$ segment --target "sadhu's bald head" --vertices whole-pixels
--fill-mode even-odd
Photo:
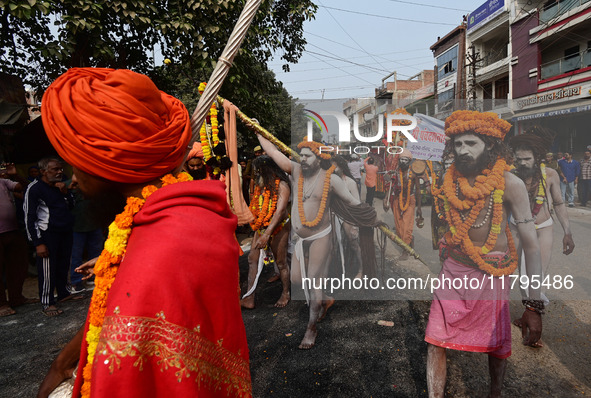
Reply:
[[[42,100],[42,121],[48,137],[60,155],[71,165],[93,176],[116,182],[134,184],[148,182],[174,170],[182,163],[191,137],[190,119],[187,110],[179,100],[159,90],[148,77],[131,71],[97,68],[72,68],[53,82],[47,90]]]

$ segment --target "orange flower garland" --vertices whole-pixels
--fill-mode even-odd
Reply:
[[[437,186],[438,182],[438,178],[436,173],[434,171],[432,161],[428,160],[427,164],[431,180],[430,189],[432,196],[435,209],[435,213],[439,219],[443,219],[443,215],[440,208],[439,203],[441,199],[441,195],[443,191],[443,188]]]
[[[490,112],[482,112],[466,110],[459,110],[452,113],[445,121],[445,134],[449,137],[468,132],[478,134],[491,136],[502,140],[511,127],[510,123],[500,118],[496,113]]]
[[[509,169],[504,159],[498,159],[492,170],[484,170],[482,175],[478,176],[473,187],[468,182],[466,178],[460,175],[452,163],[445,176],[443,184],[445,217],[450,227],[450,231],[446,236],[447,242],[453,245],[459,245],[462,249],[480,269],[494,276],[501,276],[511,274],[517,265],[517,260],[514,243],[508,227],[506,227],[507,237],[512,257],[511,266],[504,269],[497,269],[484,261],[482,257],[493,249],[500,234],[503,214],[503,198],[505,186],[504,172]],[[489,196],[493,206],[491,225],[488,236],[483,246],[479,248],[475,246],[469,236],[469,232],[486,203]],[[463,221],[460,211],[471,210]],[[462,200],[457,196],[458,189],[466,197]]]
[[[95,287],[89,309],[89,328],[85,337],[88,344],[87,363],[83,370],[84,383],[81,389],[82,398],[90,398],[92,370],[93,362],[101,331],[106,311],[107,298],[111,287],[115,279],[120,264],[125,254],[127,245],[133,226],[133,218],[142,208],[146,199],[158,189],[156,186],[150,185],[143,188],[142,193],[143,198],[129,197],[123,212],[116,216],[115,220],[109,227],[109,235],[105,243],[104,248],[94,267],[95,275]],[[193,180],[188,173],[181,173],[175,177],[169,174],[161,178],[162,187],[180,182]]]
[[[306,220],[303,203],[303,190],[304,178],[300,171],[298,183],[298,207],[299,217],[301,222],[304,226],[312,228],[318,225],[323,218],[326,207],[327,201],[330,185],[331,176],[334,171],[336,167],[334,164],[326,171],[325,177],[322,196],[321,201],[317,215],[315,219],[310,222]]]
[[[261,187],[257,184],[255,187],[254,194],[251,202],[250,209],[255,219],[254,221],[250,223],[251,228],[255,231],[268,227],[277,207],[277,203],[280,181],[280,179],[276,179],[274,190],[265,189],[261,195]]]
[[[403,204],[404,188],[404,182],[402,170],[399,169],[400,183],[401,187],[401,191],[399,195],[399,207],[401,211],[402,212],[403,212],[407,210],[410,204],[411,188],[412,179],[411,178],[411,173],[409,172],[407,185],[406,190],[406,203]]]

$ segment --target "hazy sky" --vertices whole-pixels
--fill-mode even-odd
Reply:
[[[462,16],[478,8],[485,0],[457,0],[446,2],[431,0],[420,0],[413,2],[406,0],[371,0],[367,1],[337,0],[315,0],[319,7],[315,20],[305,24],[306,50],[298,64],[292,65],[290,73],[284,73],[281,68],[282,63],[277,58],[268,64],[293,97],[320,99],[324,93],[324,98],[342,98],[374,96],[374,89],[380,86],[383,78],[395,70],[399,79],[407,79],[425,69],[433,69],[434,59],[429,47],[436,42],[438,36],[443,37],[462,22]],[[392,76],[387,81],[394,81]]]

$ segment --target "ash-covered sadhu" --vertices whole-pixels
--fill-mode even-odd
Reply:
[[[104,250],[95,265],[96,280],[85,329],[77,337],[82,340],[74,397],[141,397],[165,394],[172,396],[251,396],[251,388],[246,338],[238,297],[238,245],[233,235],[238,221],[227,205],[224,184],[218,181],[195,181],[186,173],[174,174],[181,167],[191,136],[190,119],[187,111],[180,101],[160,91],[148,77],[126,70],[82,68],[69,70],[50,86],[42,100],[43,123],[49,137],[61,156],[74,167],[75,180],[82,191],[90,195],[111,192],[124,196],[127,204],[111,225]],[[60,355],[65,363],[71,363],[73,356],[70,343]],[[54,383],[55,377],[50,373],[44,382],[45,388]],[[215,245],[211,244],[211,236],[215,236]]]
[[[453,163],[445,173],[443,185],[444,211],[449,230],[440,243],[441,272],[439,276],[440,288],[434,292],[425,340],[429,343],[427,373],[430,396],[443,396],[445,389],[446,367],[446,348],[468,351],[488,353],[491,378],[490,396],[500,396],[507,358],[511,353],[511,326],[508,301],[510,284],[508,277],[517,267],[517,253],[507,223],[507,216],[510,212],[515,221],[525,255],[528,276],[541,275],[540,252],[526,190],[522,181],[508,171],[511,154],[502,141],[512,126],[493,113],[482,113],[474,111],[456,111],[445,122],[445,132],[449,138],[444,151],[444,160],[453,158]],[[524,331],[529,331],[528,344],[536,342],[541,336],[543,306],[539,290],[530,289],[525,303],[526,309],[522,317]]]

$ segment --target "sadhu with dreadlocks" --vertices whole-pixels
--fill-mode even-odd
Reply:
[[[545,155],[553,140],[552,132],[542,127],[535,126],[528,129],[525,133],[511,138],[509,143],[515,154],[515,167],[514,172],[525,184],[528,192],[530,207],[540,246],[543,275],[547,275],[550,262],[553,239],[553,220],[551,213],[552,206],[564,231],[563,244],[563,252],[566,256],[573,251],[574,245],[567,212],[565,204],[561,197],[560,182],[558,173],[545,165]],[[521,248],[518,248],[520,265],[519,270],[521,275],[525,275],[525,260]],[[521,317],[513,322],[518,327],[522,326]],[[542,291],[541,296],[547,306],[549,301]],[[540,348],[543,344],[539,341],[533,345]]]
[[[290,229],[290,221],[288,207],[291,192],[288,176],[269,156],[263,155],[254,159],[253,163],[254,179],[254,194],[251,201],[250,209],[255,219],[250,224],[254,232],[250,253],[248,257],[249,264],[248,283],[248,288],[240,303],[242,307],[251,309],[255,307],[255,298],[254,293],[263,265],[266,251],[269,245],[280,273],[280,277],[283,287],[283,292],[274,307],[286,307],[290,299],[290,274],[287,262],[287,251]]]

